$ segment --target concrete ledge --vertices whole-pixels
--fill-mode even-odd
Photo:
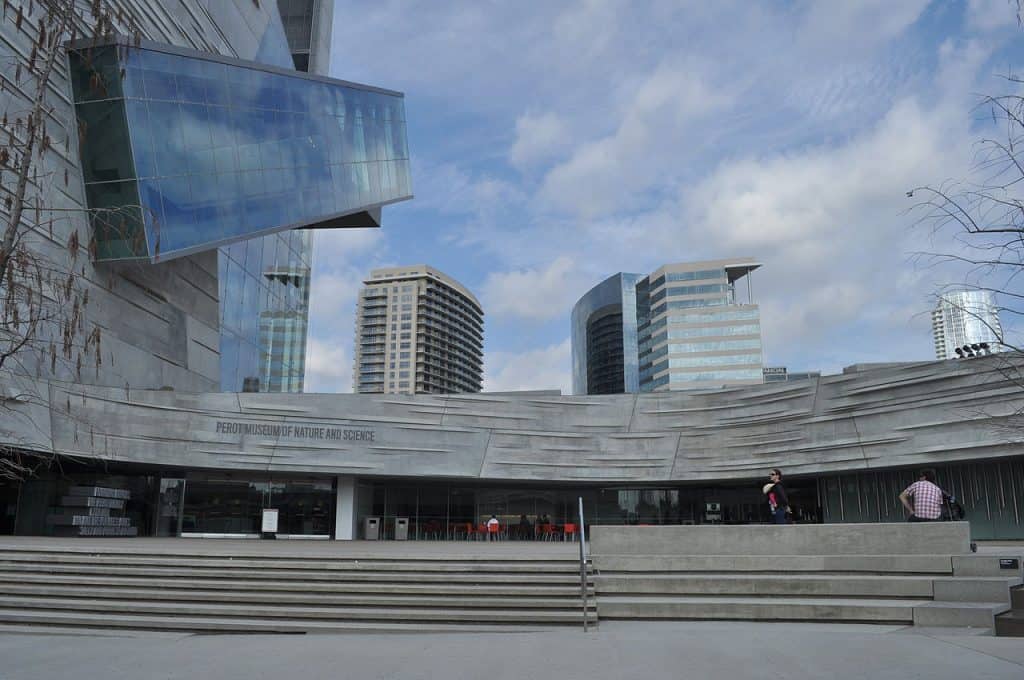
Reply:
[[[915,626],[936,627],[965,627],[993,629],[995,624],[995,616],[1009,610],[1009,604],[978,602],[932,602],[913,607],[913,621]]]
[[[830,572],[853,573],[927,574],[952,575],[950,555],[808,555],[804,556],[782,555],[595,555],[591,557],[595,568],[602,573],[619,572],[666,572],[670,573],[701,572],[727,573],[736,572],[780,573]]]
[[[934,523],[885,523],[810,525],[662,526],[591,526],[591,555],[929,555],[942,554],[957,555],[969,553],[970,531],[968,522],[938,522]]]
[[[966,555],[956,555],[952,557],[952,564],[955,576],[1020,578],[1024,578],[1024,557],[1018,554],[995,555],[970,554]],[[1018,564],[1017,569],[1004,569],[1000,567],[1000,559],[1016,559]]]
[[[848,621],[902,623],[912,623],[915,605],[924,604],[921,600],[903,599],[774,598],[660,596],[656,597],[635,596],[604,596],[598,600],[599,619],[743,620],[812,621]]]
[[[689,575],[663,575],[634,574],[595,577],[595,582],[598,595],[705,595],[792,597],[887,598],[911,598],[930,599],[933,595],[933,579],[929,576],[856,576],[828,574],[824,575],[795,574],[791,575],[711,574]]]
[[[1019,584],[1020,579],[982,578],[984,577],[964,578],[936,579],[934,583],[934,597],[935,601],[956,602],[987,602],[1010,603],[1010,587]]]

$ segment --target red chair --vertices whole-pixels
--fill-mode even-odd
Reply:
[[[570,539],[575,543],[577,534],[576,529],[576,525],[573,523],[565,523],[563,529],[563,540]]]
[[[479,524],[476,531],[477,536],[477,540],[486,540],[488,537],[488,526],[485,524]]]
[[[500,523],[494,522],[496,523],[489,523],[485,525],[487,532],[488,540],[499,540],[501,537],[501,528]]]

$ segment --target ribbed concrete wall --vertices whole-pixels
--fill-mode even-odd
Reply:
[[[793,474],[979,460],[1021,455],[1020,441],[1004,429],[1024,405],[1024,393],[1005,369],[1024,366],[1022,356],[1003,355],[963,362],[930,362],[827,377],[804,382],[683,393],[595,396],[482,395],[420,396],[295,394],[204,394],[56,385],[45,386],[52,409],[40,406],[31,429],[0,436],[23,435],[38,448],[96,459],[205,468],[307,472],[369,476],[444,477],[496,480],[652,482],[759,478],[768,467],[778,466]]]

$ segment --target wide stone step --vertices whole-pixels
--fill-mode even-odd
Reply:
[[[0,551],[0,563],[58,564],[75,565],[161,566],[172,563],[180,567],[254,569],[267,570],[366,571],[487,573],[497,571],[505,573],[570,573],[579,571],[579,561],[564,560],[556,561],[522,561],[508,562],[490,559],[484,560],[430,560],[336,559],[224,557],[202,557],[190,555],[141,556],[79,553],[71,554],[10,553]]]
[[[603,574],[594,578],[599,595],[632,594],[785,596],[808,597],[931,598],[933,594],[933,577],[919,576],[884,576],[793,574],[789,575],[767,574]]]
[[[112,565],[21,563],[0,563],[0,577],[17,578],[17,574],[30,573],[105,575],[174,578],[253,578],[266,579],[269,575],[276,579],[290,579],[314,581],[333,581],[337,580],[384,582],[493,583],[507,583],[564,585],[579,582],[579,572],[562,574],[538,573],[514,573],[488,572],[449,573],[351,571],[311,571],[282,569],[270,571],[254,569],[216,568],[198,567],[182,568],[175,565],[139,567]]]
[[[439,593],[427,591],[401,594],[395,593],[287,593],[268,591],[227,592],[223,591],[143,588],[118,588],[93,586],[86,590],[76,585],[52,585],[0,584],[0,596],[45,598],[132,601],[154,601],[282,605],[385,607],[492,608],[523,609],[561,609],[582,607],[580,591],[557,597],[539,597],[503,592],[493,595],[458,593]]]
[[[83,612],[91,614],[104,613],[111,615],[151,615],[189,617],[250,618],[292,620],[417,622],[474,622],[504,624],[567,624],[582,621],[582,602],[578,608],[528,610],[492,608],[421,608],[411,607],[291,606],[261,603],[258,607],[217,603],[136,601],[126,602],[86,598],[59,599],[0,596],[0,611],[19,610],[50,610]],[[15,622],[0,615],[0,621]]]
[[[238,617],[233,618],[135,615],[57,611],[44,611],[0,608],[0,626],[17,626],[22,632],[26,629],[51,630],[78,630],[105,631],[114,630],[169,631],[207,633],[326,633],[357,632],[466,632],[470,633],[491,632],[519,632],[525,630],[541,630],[555,626],[576,625],[582,626],[582,611],[575,622],[503,624],[475,622],[471,623],[438,621],[418,622],[384,621],[327,621],[305,620],[274,620]]]
[[[601,573],[620,572],[657,573],[661,572],[712,573],[746,572],[787,574],[813,572],[822,573],[933,574],[953,574],[952,557],[948,555],[625,555],[605,556],[594,554],[590,556],[595,568]]]
[[[369,581],[349,581],[341,580],[318,582],[299,580],[269,580],[247,579],[242,580],[177,578],[173,579],[156,579],[149,577],[66,575],[25,573],[17,575],[17,584],[64,585],[82,589],[109,587],[144,588],[155,590],[168,589],[185,589],[199,591],[247,591],[272,592],[397,594],[474,595],[505,595],[547,597],[578,596],[580,591],[578,579],[570,585],[542,585],[515,583],[499,583],[491,584],[436,582],[381,583]],[[0,579],[0,590],[13,586],[11,579]],[[595,583],[590,579],[588,586],[593,593]]]
[[[794,597],[758,598],[744,597],[646,596],[611,596],[601,595],[598,599],[598,612],[601,619],[739,620],[814,621],[898,623],[909,624],[914,621],[914,608],[928,601],[917,599],[798,598]]]

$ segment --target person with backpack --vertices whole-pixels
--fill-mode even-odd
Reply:
[[[946,494],[940,487],[935,484],[935,472],[930,469],[920,470],[917,481],[912,484],[899,495],[899,500],[910,514],[907,521],[912,522],[926,522],[937,521],[942,518],[944,498]]]
[[[788,498],[782,482],[782,472],[778,469],[772,469],[769,473],[769,481],[762,489],[764,494],[768,497],[770,512],[774,524],[787,524],[787,513],[791,512],[789,507]]]

